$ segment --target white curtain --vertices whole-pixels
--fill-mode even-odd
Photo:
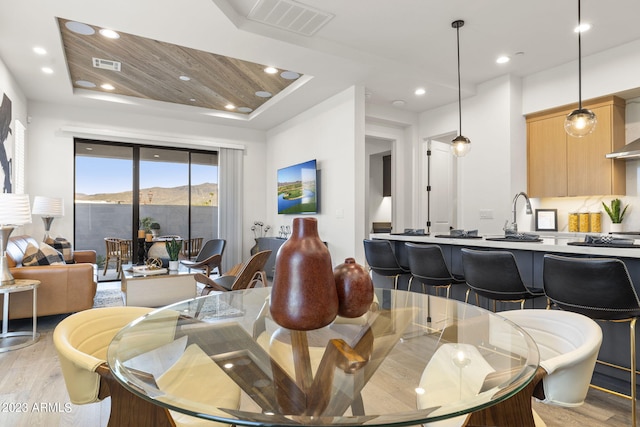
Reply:
[[[219,175],[219,237],[226,240],[226,246],[222,260],[222,272],[226,271],[232,266],[243,261],[242,255],[243,195],[243,150],[226,148],[220,148]]]

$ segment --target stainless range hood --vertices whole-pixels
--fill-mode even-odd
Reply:
[[[606,155],[605,157],[611,159],[633,159],[640,158],[640,138],[629,143],[615,151]]]

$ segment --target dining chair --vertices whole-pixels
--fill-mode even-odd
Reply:
[[[195,237],[197,238],[192,238],[184,242],[182,250],[182,255],[184,259],[190,260],[196,257],[202,248],[203,237]]]
[[[363,240],[364,245],[365,257],[371,273],[372,272],[385,277],[393,278],[393,285],[394,289],[398,288],[399,277],[403,275],[408,275],[411,273],[409,269],[400,265],[392,249],[391,244],[388,240],[370,240]]]
[[[521,309],[499,312],[500,316],[522,328],[535,342],[539,352],[539,362],[537,370],[532,379],[522,390],[510,398],[493,406],[468,414],[441,421],[423,424],[428,427],[455,427],[467,425],[510,425],[544,427],[547,423],[531,408],[532,397],[542,403],[567,407],[574,407],[582,404],[587,394],[597,357],[602,341],[602,331],[598,324],[586,316],[558,310],[530,309]],[[491,320],[488,340],[477,345],[445,343],[438,348],[428,363],[419,381],[419,388],[424,391],[416,395],[418,408],[436,408],[447,403],[449,396],[463,394],[471,397],[483,393],[496,393],[495,387],[503,380],[501,370],[491,364],[491,350],[499,352],[507,347],[512,349],[511,357],[529,357],[529,349],[524,343],[520,352],[514,342],[513,329],[495,318]],[[466,356],[464,370],[452,362],[462,353]]]
[[[149,313],[153,309],[140,307],[109,307],[85,310],[66,317],[54,328],[53,339],[67,390],[72,403],[80,405],[98,402],[110,397],[111,407],[107,426],[168,427],[208,426],[215,427],[227,424],[209,422],[169,410],[139,397],[128,390],[117,381],[107,361],[107,350],[115,335],[130,322]],[[158,376],[147,374],[169,394],[177,387],[183,387],[180,393],[205,405],[215,406],[219,404],[225,407],[237,409],[240,401],[240,388],[208,356],[191,345],[185,349],[183,356]],[[145,334],[139,334],[137,346],[142,342],[149,348],[150,353],[165,344],[171,344],[175,338],[175,327],[161,328],[154,327]],[[210,385],[197,381],[205,371],[222,382],[214,393],[210,393]],[[167,316],[177,317],[177,313],[167,312]]]
[[[120,270],[120,239],[112,237],[107,237],[103,239],[105,240],[106,250],[103,275],[106,275],[110,260],[115,262],[116,273],[119,274]]]
[[[203,269],[206,276],[210,276],[212,271],[217,270],[220,274],[221,260],[226,244],[226,240],[222,239],[211,239],[206,242],[194,260],[180,260],[181,263],[190,269]]]
[[[496,301],[507,302],[519,302],[522,310],[526,301],[545,297],[544,291],[525,285],[520,274],[514,255],[510,251],[478,250],[466,248],[461,248],[462,262],[465,280],[469,288],[466,293],[465,302],[468,302],[469,291],[473,290],[476,296],[476,305],[480,305],[478,296],[482,296],[492,300],[494,313],[496,310]]]
[[[626,266],[622,260],[613,258],[580,258],[546,254],[543,260],[543,288],[550,304],[563,310],[579,313],[599,321],[628,322],[629,326],[630,364],[629,368],[606,362],[607,366],[630,372],[630,391],[628,395],[595,385],[591,386],[602,391],[624,397],[631,400],[632,420],[632,427],[637,425],[636,392],[636,336],[635,329],[636,321],[640,315],[640,301]]]
[[[120,239],[118,243],[119,247],[119,263],[118,274],[121,275],[122,273],[122,269],[123,265],[128,263],[132,261],[133,257],[133,241],[130,239]]]
[[[213,291],[224,291],[222,292],[251,288],[260,283],[264,286],[268,286],[268,283],[264,267],[272,251],[266,250],[257,253],[252,256],[243,264],[231,270],[220,277],[212,278],[200,273],[193,276],[197,282],[205,285],[200,295],[206,295]]]

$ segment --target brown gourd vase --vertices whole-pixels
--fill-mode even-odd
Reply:
[[[334,320],[338,311],[338,300],[330,254],[326,246],[319,237],[317,229],[317,220],[313,218],[295,218],[293,222],[292,233],[290,237],[279,249],[276,257],[274,282],[272,287],[270,309],[271,316],[277,324],[288,329],[304,331],[316,329],[326,326]]]
[[[369,310],[374,298],[374,288],[370,276],[364,267],[356,263],[355,258],[347,258],[344,263],[337,266],[334,270],[334,278],[338,295],[339,304],[338,315],[343,317],[352,318],[361,316]]]

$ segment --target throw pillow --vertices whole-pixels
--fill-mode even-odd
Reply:
[[[25,251],[22,263],[23,266],[61,265],[65,265],[64,260],[61,254],[56,250],[50,246],[41,242],[39,247],[29,243]]]
[[[75,263],[74,259],[72,246],[70,242],[64,238],[58,236],[52,243],[48,243],[55,249],[62,254],[64,260],[66,264],[71,264]]]

